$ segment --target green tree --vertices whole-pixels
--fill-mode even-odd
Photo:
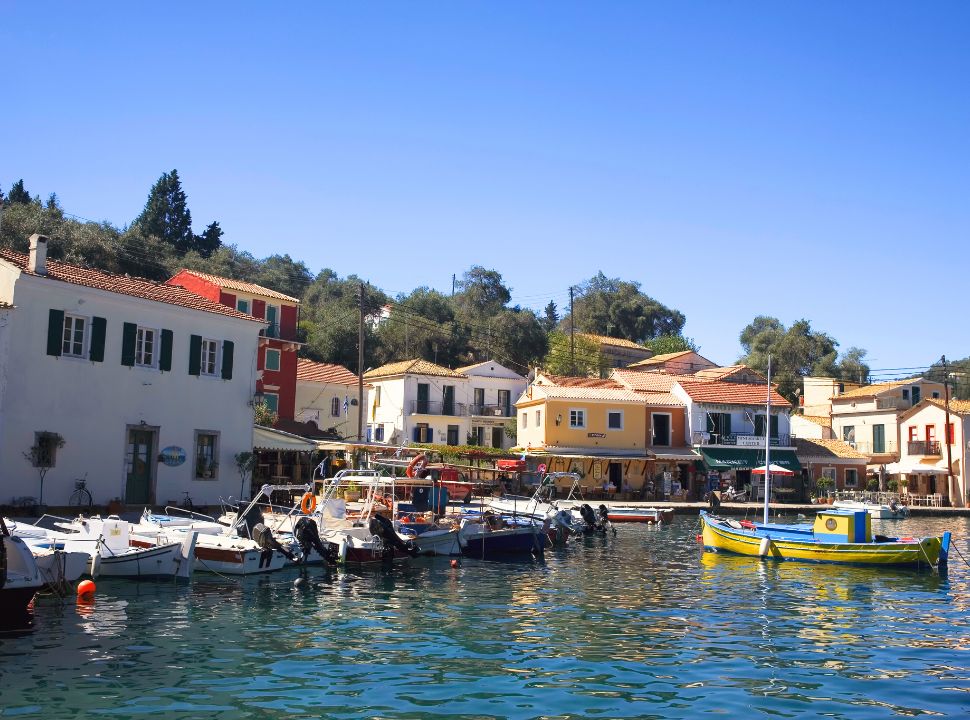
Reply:
[[[662,335],[679,335],[687,319],[681,312],[667,307],[641,291],[639,283],[610,278],[600,272],[580,286],[578,297],[574,300],[575,330],[584,332],[631,340],[642,343]],[[572,319],[568,314],[560,323],[560,330],[567,330]]]
[[[546,333],[550,333],[556,329],[560,319],[557,310],[557,306],[555,302],[551,300],[545,307],[543,315],[540,320],[542,326]]]
[[[535,313],[529,310],[517,307],[503,310],[484,321],[487,327],[478,326],[470,333],[474,359],[480,360],[493,359],[524,375],[528,373],[529,368],[539,363],[547,353],[548,347],[547,335]]]
[[[569,333],[554,331],[548,335],[548,352],[542,363],[542,369],[553,374],[599,377],[605,373],[608,366],[606,360],[602,357],[598,343],[588,338],[577,334],[574,339],[574,354]]]
[[[933,364],[924,375],[926,379],[938,382],[949,382],[951,398],[959,400],[970,400],[970,357],[956,360],[948,360],[945,371],[942,358]]]
[[[206,228],[202,234],[194,238],[193,248],[204,258],[209,258],[222,244],[221,238],[223,237],[224,233],[217,221],[213,221]]]
[[[865,384],[868,383],[870,369],[867,363],[864,361],[867,351],[861,348],[855,347],[851,347],[841,355],[838,365],[839,378]]]
[[[192,231],[192,222],[191,213],[187,205],[187,197],[181,185],[177,170],[173,169],[170,173],[164,173],[152,187],[142,213],[136,218],[133,224],[145,235],[154,235],[174,247],[176,251],[183,254],[194,249],[195,237]]]
[[[399,296],[391,310],[390,316],[380,327],[377,334],[379,345],[376,360],[379,364],[411,358],[421,358],[448,367],[454,367],[470,360],[470,328],[457,317],[454,305],[449,298],[434,290],[423,286],[414,290],[408,295]]]
[[[498,271],[486,269],[481,266],[472,266],[457,283],[459,291],[454,299],[456,307],[461,315],[467,318],[476,318],[495,315],[507,305],[511,298],[511,292],[503,283],[502,275]]]
[[[662,335],[652,339],[647,343],[650,350],[656,355],[680,352],[690,350],[695,352],[699,351],[699,347],[695,343],[692,338],[685,337],[681,335]]]
[[[276,254],[267,258],[260,263],[259,270],[255,281],[259,284],[277,291],[297,298],[302,297],[315,278],[303,262],[293,260],[288,254],[280,255]]]
[[[19,179],[14,183],[9,192],[7,197],[6,204],[12,205],[15,204],[27,204],[31,203],[31,197],[25,188],[23,179]]]

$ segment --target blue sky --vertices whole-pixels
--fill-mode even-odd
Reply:
[[[687,314],[686,332],[712,360],[728,364],[739,355],[738,332],[757,314],[777,315],[786,325],[804,316],[843,345],[867,347],[873,368],[918,367],[940,358],[970,356],[966,283],[970,260],[970,49],[970,5],[963,3],[824,2],[400,3],[59,3],[6,0],[0,9],[0,41],[5,70],[0,92],[0,183],[5,191],[21,176],[32,193],[57,193],[67,212],[124,225],[136,216],[160,173],[178,168],[198,230],[217,218],[229,241],[258,256],[286,251],[312,268],[358,274],[390,292],[426,285],[450,291],[451,275],[478,263],[499,270],[523,306],[565,305],[570,287],[598,271],[640,282],[647,293]]]

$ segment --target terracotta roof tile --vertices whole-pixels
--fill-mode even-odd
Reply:
[[[766,385],[748,384],[718,381],[690,381],[683,377],[678,382],[691,399],[697,402],[729,404],[761,405],[767,401]],[[772,387],[771,396],[771,401],[774,406],[783,407],[792,407],[790,403]]]
[[[46,260],[47,273],[43,277],[27,270],[28,256],[8,250],[0,250],[0,257],[16,265],[26,274],[128,296],[140,298],[264,324],[264,320],[239,312],[233,308],[216,303],[180,287],[136,277],[108,273],[98,270],[80,267],[54,260]]]
[[[723,367],[707,368],[699,371],[693,374],[693,379],[704,380],[722,380],[740,375],[745,375],[753,378],[757,381],[763,382],[767,381],[766,377],[746,365],[739,364]]]
[[[577,336],[583,337],[591,341],[601,344],[640,350],[649,351],[649,348],[641,344],[626,339],[588,333],[576,333]]]
[[[831,428],[832,424],[831,417],[827,416],[822,416],[800,415],[800,417],[807,421],[823,427]]]
[[[297,364],[297,380],[345,385],[357,385],[359,377],[341,365],[316,362],[298,357]]]
[[[536,383],[545,386],[572,387],[602,388],[609,389],[623,389],[622,385],[611,379],[607,379],[576,376],[565,376],[542,372],[539,376],[540,382]],[[548,380],[548,383],[541,382],[542,379]]]
[[[963,400],[951,399],[949,403],[949,409],[950,413],[958,415],[970,415],[970,400]],[[946,406],[944,399],[938,398],[926,398],[927,402],[944,409]]]
[[[180,272],[188,273],[223,288],[282,300],[299,303],[299,299],[284,294],[255,284],[209,274],[193,270],[183,269]]]
[[[921,377],[908,380],[877,383],[848,390],[832,398],[833,401],[837,401],[847,398],[856,398],[873,397],[896,388],[903,387],[907,387],[917,382],[923,381]]]
[[[468,377],[461,373],[422,359],[413,359],[388,364],[366,372],[363,378],[370,379],[409,374],[463,378]]]
[[[677,359],[681,357],[692,353],[694,351],[687,350],[670,353],[660,354],[644,360],[639,361],[628,366],[628,368],[639,367],[644,367],[663,364],[669,361]]]
[[[825,457],[860,460],[864,462],[868,459],[866,455],[857,451],[844,441],[833,439],[814,439],[796,438],[796,455],[808,457]]]
[[[556,386],[538,386],[545,397],[555,399],[597,400],[610,401],[622,401],[639,403],[643,401],[639,394],[629,390],[621,389],[596,387]]]
[[[612,372],[611,377],[622,386],[635,391],[652,392],[668,392],[673,386],[679,376],[671,375],[666,373],[617,369]]]

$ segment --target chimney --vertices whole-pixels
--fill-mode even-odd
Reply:
[[[29,257],[27,270],[40,275],[47,275],[46,262],[48,237],[35,233],[29,238]]]

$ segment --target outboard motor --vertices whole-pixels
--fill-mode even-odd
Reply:
[[[385,562],[393,561],[394,550],[398,549],[408,554],[412,557],[417,557],[418,553],[417,547],[412,540],[403,541],[397,534],[391,521],[387,518],[379,514],[374,514],[370,520],[369,529],[372,534],[381,539],[384,548],[383,557]]]
[[[598,509],[597,513],[598,517],[598,527],[602,528],[602,532],[606,533],[606,532],[611,531],[615,536],[616,530],[608,516],[608,508],[603,504],[601,504]]]
[[[295,562],[298,559],[292,553],[281,545],[273,535],[271,530],[264,524],[260,522],[253,527],[252,532],[252,538],[259,546],[265,550],[279,551],[291,561]]]
[[[312,549],[316,551],[323,560],[329,564],[335,565],[337,561],[337,549],[335,545],[328,543],[326,548],[319,535],[316,523],[308,517],[302,516],[295,524],[293,533],[300,547],[305,562]]]
[[[559,510],[545,519],[550,525],[548,532],[549,538],[553,545],[558,546],[564,545],[572,534],[577,531],[573,523],[571,514],[566,510]]]
[[[246,511],[246,506],[240,504],[237,508],[237,517],[234,526],[238,535],[254,539],[254,530],[257,525],[264,523],[264,518],[262,513],[258,506],[254,504]],[[240,532],[241,528],[245,528],[245,532]]]
[[[585,524],[582,533],[588,535],[598,531],[597,520],[596,514],[590,505],[584,503],[580,507],[579,512]]]

